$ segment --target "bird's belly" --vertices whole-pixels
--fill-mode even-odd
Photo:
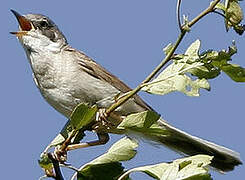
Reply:
[[[80,103],[82,103],[80,99],[73,97],[72,94],[65,90],[59,88],[47,89],[43,88],[45,89],[40,89],[42,95],[47,102],[59,112],[64,115],[64,116],[69,117],[75,107]]]
[[[87,75],[87,73],[83,74],[79,74],[75,76],[70,76],[71,74],[62,77],[57,74],[52,74],[52,78],[45,75],[45,76],[37,74],[34,77],[35,82],[45,100],[59,112],[68,117],[69,117],[73,110],[78,104],[82,103],[90,105],[98,104],[99,108],[105,108],[111,105],[115,100],[115,96],[120,92],[112,86],[102,81]]]

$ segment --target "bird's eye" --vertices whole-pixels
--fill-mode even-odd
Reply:
[[[43,27],[48,27],[49,26],[47,21],[44,20],[40,22],[40,26]]]

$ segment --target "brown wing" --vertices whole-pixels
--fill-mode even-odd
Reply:
[[[78,58],[78,64],[82,66],[80,67],[86,72],[92,76],[99,79],[109,83],[120,91],[124,93],[125,93],[131,90],[128,86],[115,76],[113,75],[104,68],[89,57],[83,53],[74,49],[75,48],[67,47],[66,46],[65,51],[69,51],[75,53]],[[135,95],[134,98],[136,103],[145,108],[153,111],[153,109],[148,105],[137,95]]]

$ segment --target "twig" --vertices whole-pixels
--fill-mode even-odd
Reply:
[[[180,10],[181,0],[179,0],[177,1],[176,14],[177,20],[180,31],[182,32],[183,30],[181,23],[180,16]]]
[[[77,172],[73,174],[70,180],[75,180],[75,179],[77,176]]]
[[[59,165],[62,167],[67,168],[72,170],[76,172],[77,172],[80,170],[78,169],[77,168],[70,165],[62,164]]]
[[[71,143],[72,139],[76,134],[78,131],[78,130],[73,129],[71,133],[68,137],[62,144],[59,150],[59,151],[64,152],[65,152],[67,148]]]
[[[213,11],[213,13],[217,14],[223,17],[224,17],[224,19],[228,20],[228,19],[225,15],[220,12],[216,11]]]
[[[54,168],[55,174],[52,178],[54,178],[56,180],[64,180],[64,179],[61,172],[59,165],[59,163],[54,157],[52,153],[48,153],[48,157],[52,162]]]
[[[190,22],[188,24],[189,27],[193,26],[194,24],[198,22],[201,18],[210,13],[214,11],[215,10],[215,6],[220,2],[220,0],[216,0],[214,1],[213,1],[211,5],[206,9],[202,12],[195,18]]]

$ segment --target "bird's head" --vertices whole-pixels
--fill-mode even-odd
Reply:
[[[11,10],[17,19],[19,24],[19,31],[15,32],[11,32],[11,34],[13,34],[17,36],[20,41],[23,45],[25,49],[36,52],[43,51],[57,51],[62,47],[66,45],[67,45],[67,41],[65,37],[55,24],[46,16],[38,14],[33,14],[21,15],[17,12],[13,10]]]

